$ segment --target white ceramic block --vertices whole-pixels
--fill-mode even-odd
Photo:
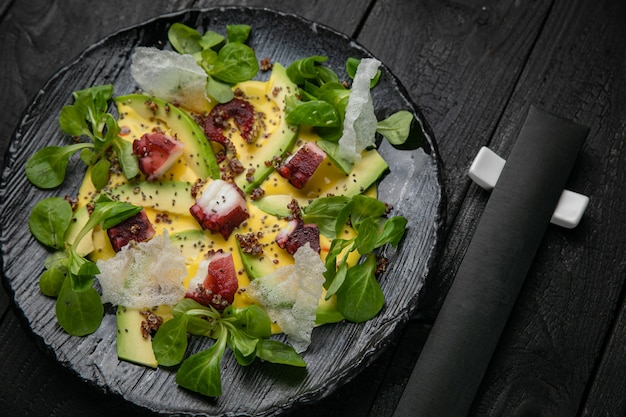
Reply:
[[[507,160],[502,158],[486,147],[482,147],[478,153],[470,167],[468,175],[477,185],[486,190],[491,190],[494,188]],[[589,197],[568,190],[564,190],[561,195],[551,219],[551,223],[570,229],[576,227],[579,223],[589,203]]]

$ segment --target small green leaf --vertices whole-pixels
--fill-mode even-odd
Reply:
[[[242,24],[238,24],[234,25],[226,25],[227,34],[227,38],[228,42],[234,42],[245,43],[250,35],[251,30],[251,26]]]
[[[202,37],[198,31],[186,25],[177,22],[171,25],[168,31],[168,39],[174,49],[181,54],[192,54],[199,52],[203,49],[200,44]]]
[[[355,241],[356,246],[359,253],[364,254],[369,253],[375,249],[378,238],[379,232],[376,221],[370,217],[360,223],[358,227],[358,232]]]
[[[353,203],[352,205],[351,220],[352,224],[357,226],[366,219],[378,218],[384,215],[388,207],[381,201],[373,197],[362,195],[357,195],[352,198]]]
[[[110,171],[111,163],[106,159],[100,159],[92,168],[90,178],[96,190],[100,190],[104,188],[108,184],[110,176]]]
[[[64,273],[66,272],[69,261],[68,253],[66,252],[65,248],[54,252],[47,256],[44,262],[44,267],[47,269],[58,268]]]
[[[325,151],[328,158],[332,161],[334,165],[347,175],[351,172],[354,164],[353,162],[347,160],[339,155],[339,147],[337,143],[326,140],[318,140],[317,144],[321,149]]]
[[[303,211],[303,219],[305,223],[315,223],[318,227],[321,234],[332,239],[337,237],[337,230],[341,230],[346,225],[348,211],[344,210],[351,204],[351,198],[343,196],[332,196],[313,200]]]
[[[135,215],[139,213],[143,208],[140,206],[135,206],[131,204],[122,202],[110,201],[112,202],[96,203],[94,210],[91,215],[90,220],[96,217],[102,220],[100,222],[103,229],[106,230]]]
[[[233,99],[234,95],[232,88],[228,85],[223,83],[216,80],[212,77],[208,76],[206,91],[207,95],[213,98],[220,103],[226,103]]]
[[[115,118],[109,113],[104,113],[103,118],[105,122],[106,129],[106,133],[104,137],[104,143],[107,147],[111,145],[113,141],[117,138],[120,132],[120,129]]]
[[[201,394],[214,397],[221,395],[221,379],[220,372],[221,361],[225,350],[226,344],[227,332],[221,332],[215,344],[205,350],[190,356],[181,365],[176,375],[176,381],[180,386]]]
[[[244,331],[235,329],[231,329],[228,333],[227,345],[235,354],[238,363],[243,366],[247,366],[254,360],[257,343],[260,340],[250,335]]]
[[[63,283],[65,279],[65,274],[58,267],[54,267],[43,272],[39,280],[39,286],[42,293],[47,296],[53,297],[57,297],[61,289]]]
[[[73,272],[69,274],[70,282],[71,286],[74,291],[84,291],[92,287],[94,282],[94,277],[100,273],[99,269],[94,262],[89,261],[82,257],[80,257],[82,261],[76,273]],[[79,257],[76,253],[72,251],[72,255]]]
[[[268,339],[260,339],[257,345],[256,353],[259,358],[272,363],[289,365],[299,367],[306,367],[306,363],[300,355],[290,346],[276,340]]]
[[[76,291],[72,289],[68,276],[61,287],[56,303],[56,316],[59,324],[67,333],[73,336],[84,336],[92,333],[97,330],[100,325],[104,313],[104,309],[98,292],[92,287],[83,291]]]
[[[329,300],[333,295],[337,293],[344,283],[348,272],[350,270],[346,262],[342,262],[337,269],[336,273],[334,275],[333,279],[327,287],[326,300]]]
[[[332,104],[321,100],[313,100],[311,101],[299,102],[287,112],[285,120],[290,124],[297,125],[304,125],[318,127],[335,127],[339,126],[341,122],[339,113]],[[289,99],[294,100],[293,98],[289,97]]]
[[[62,131],[69,135],[78,137],[79,136],[90,136],[91,132],[87,124],[81,109],[73,105],[67,105],[62,108],[59,118],[59,125]]]
[[[387,118],[377,123],[376,131],[382,135],[393,145],[401,145],[405,143],[409,136],[413,119],[413,115],[410,111],[402,110],[391,115]]]
[[[80,158],[85,164],[85,165],[90,166],[94,164],[97,160],[97,157],[93,150],[89,148],[86,148],[81,150],[79,154]]]
[[[162,324],[153,338],[152,345],[155,356],[159,364],[163,366],[173,366],[179,364],[183,359],[188,345],[187,332],[188,316],[184,315],[173,318]]]
[[[408,220],[404,217],[400,216],[394,216],[386,221],[376,243],[376,247],[379,247],[385,244],[390,243],[393,247],[397,247],[405,232]]]
[[[345,281],[340,289],[337,293],[337,308],[344,316],[348,320],[354,322],[364,322],[369,320],[378,314],[384,305],[384,296],[379,284],[375,277],[376,260],[374,254],[368,254],[364,262],[349,269],[346,275]]]
[[[205,309],[207,315],[213,314],[211,309],[203,305],[192,299],[188,298],[184,298],[175,305],[171,313],[176,317],[180,316],[187,313],[189,311],[194,310],[198,310]]]
[[[236,308],[231,305],[224,310],[223,316],[230,321],[238,329],[247,333],[256,338],[268,338],[271,334],[271,320],[265,311],[260,307],[256,305],[251,305],[244,308]]]
[[[58,197],[50,197],[38,202],[34,207],[29,217],[29,227],[31,232],[38,241],[44,245],[51,248],[60,249],[64,248],[64,236],[72,218],[72,209],[70,204],[64,198]]]
[[[342,284],[344,279],[347,266],[343,261],[337,262],[337,257],[346,249],[346,254],[344,257],[355,249],[353,244],[353,240],[335,239],[331,243],[330,248],[325,260],[326,271],[322,274],[325,278],[324,287],[327,289],[326,300],[330,299],[330,298]]]
[[[216,51],[212,49],[206,48],[199,52],[194,54],[194,56],[199,65],[206,71],[208,76],[218,59],[218,55]]]
[[[319,64],[326,62],[329,58],[325,56],[312,56],[304,58],[295,61],[288,67],[286,71],[289,78],[297,85],[303,85],[306,80],[310,81],[319,85],[321,84],[318,77],[319,72],[318,69]]]
[[[199,42],[200,46],[205,50],[210,49],[216,47],[225,41],[223,36],[213,31],[206,31],[202,36]]]
[[[124,140],[118,136],[112,140],[112,146],[113,146],[117,155],[119,163],[126,178],[131,179],[135,177],[139,174],[139,168],[137,158],[134,154],[132,148],[132,144],[129,142]]]
[[[111,84],[103,84],[94,86],[81,90],[76,91],[72,94],[75,100],[84,95],[90,96],[93,101],[97,103],[97,108],[102,111],[106,110],[107,106],[107,102],[112,98],[114,90],[114,86]]]
[[[255,76],[259,70],[259,66],[254,51],[248,46],[241,43],[228,43],[218,51],[218,59],[211,70],[210,75],[219,80],[230,84],[234,84],[249,80]]]
[[[63,183],[65,176],[67,165],[72,155],[79,150],[86,148],[94,147],[91,143],[80,143],[78,144],[63,146],[51,146],[40,149],[28,159],[25,168],[26,175],[31,183],[40,188],[48,189],[57,187]]]

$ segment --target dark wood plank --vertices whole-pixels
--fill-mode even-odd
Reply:
[[[525,57],[531,51],[549,8],[549,2],[539,2],[524,8],[516,7],[515,2],[507,1],[484,7],[482,2],[449,3],[445,2],[383,2],[376,5],[359,38],[361,42],[384,61],[403,82],[418,105],[424,112],[433,129],[445,167],[445,182],[448,199],[448,224],[452,231],[441,256],[441,260],[433,271],[430,287],[423,300],[423,308],[406,330],[405,337],[410,337],[412,333],[422,334],[421,340],[416,340],[413,349],[400,350],[391,362],[386,381],[369,416],[391,415],[423,344],[431,322],[454,275],[473,230],[475,219],[470,216],[457,219],[463,199],[468,195],[475,197],[469,208],[476,218],[481,212],[487,196],[470,187],[466,172],[473,157],[481,145],[487,145],[499,121],[501,109],[506,103],[523,68]],[[381,30],[388,27],[396,28],[381,35]]]
[[[592,127],[592,132],[570,181],[575,190],[592,195],[592,203],[583,223],[577,230],[565,231],[552,226],[520,298],[524,301],[515,310],[471,415],[521,415],[525,412],[546,415],[573,415],[579,407],[611,323],[624,278],[623,256],[624,243],[615,237],[622,234],[623,196],[609,197],[624,180],[623,166],[618,165],[623,149],[624,52],[615,28],[624,17],[622,6],[610,1],[590,4],[546,1],[520,6],[512,2],[501,2],[484,8],[480,2],[424,2],[400,5],[389,2],[377,4],[359,40],[385,61],[407,86],[433,127],[446,168],[450,233],[441,260],[433,274],[444,291],[454,274],[488,194],[470,184],[465,172],[480,145],[488,145],[505,156],[512,145],[511,138],[529,103],[534,103]],[[607,376],[610,365],[623,357],[623,346],[614,341],[601,374]],[[393,27],[422,27],[418,31],[402,34],[388,30],[382,37],[375,27],[390,27],[393,21]],[[390,400],[380,400],[376,415],[391,414],[385,404]],[[615,410],[622,410],[623,395],[614,400]],[[603,385],[591,390],[591,397],[599,396]],[[592,404],[600,406],[600,398],[589,398]],[[517,93],[509,106],[510,96],[514,87]],[[499,110],[509,105],[504,116]],[[604,203],[595,207],[593,200]],[[438,290],[431,294],[446,294]]]
[[[595,417],[626,416],[626,396],[622,385],[614,382],[623,381],[626,374],[626,339],[626,303],[623,303],[620,313],[615,323],[614,328],[603,355],[602,360],[594,377],[587,397],[581,408],[581,417]]]
[[[513,127],[528,104],[533,103],[590,127],[591,131],[570,179],[569,188],[590,195],[591,203],[580,226],[572,231],[553,227],[548,232],[516,306],[475,403],[472,415],[481,416],[542,414],[547,415],[574,415],[585,405],[581,401],[593,380],[596,364],[600,359],[605,341],[613,328],[612,320],[619,307],[625,284],[623,256],[625,248],[622,214],[626,208],[623,194],[612,191],[622,187],[626,176],[624,165],[619,163],[623,150],[626,81],[623,70],[626,60],[623,47],[626,31],[622,23],[626,15],[623,2],[603,1],[591,3],[583,1],[556,1],[545,24],[494,137],[494,146],[505,156],[512,144],[509,138]],[[591,401],[598,406],[601,386],[593,388]],[[623,392],[614,402],[623,403]],[[598,412],[605,413],[610,408],[603,406]]]
[[[435,312],[457,268],[470,237],[475,218],[482,210],[482,204],[469,205],[475,216],[457,220],[457,214],[471,184],[466,172],[480,146],[488,144],[501,116],[501,110],[506,104],[542,26],[550,5],[550,1],[542,1],[519,7],[515,1],[496,2],[487,7],[481,1],[447,2],[383,2],[376,5],[358,40],[380,57],[403,82],[433,128],[445,169],[445,186],[448,199],[448,225],[461,220],[460,226],[469,232],[463,235],[452,234],[442,255],[443,262],[437,268],[436,279],[431,282],[435,298],[425,299],[424,312]],[[384,30],[391,27],[396,30]]]

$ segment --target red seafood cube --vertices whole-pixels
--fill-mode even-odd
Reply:
[[[318,145],[313,142],[309,142],[304,145],[295,153],[288,158],[278,169],[279,174],[288,180],[295,187],[299,189],[303,188],[313,175],[326,156],[326,154]]]
[[[166,172],[176,161],[183,153],[184,144],[160,132],[151,132],[143,135],[140,139],[133,142],[133,153],[138,156],[139,169],[145,174],[148,181],[155,180]]]
[[[200,196],[196,198],[196,202],[190,209],[191,213],[201,226],[203,228],[214,232],[218,232],[227,240],[233,230],[249,217],[246,201],[244,195],[241,191],[235,184],[222,180],[214,180],[206,187]]]
[[[260,124],[259,117],[251,103],[241,98],[235,98],[226,103],[218,104],[213,108],[204,121],[204,127],[205,133],[208,139],[226,145],[227,139],[223,132],[229,127],[228,120],[232,118],[236,125],[240,130],[242,138],[248,143],[252,143],[256,140],[260,130]]]
[[[113,249],[117,252],[121,250],[125,246],[132,241],[137,243],[149,240],[155,235],[155,231],[150,222],[144,210],[131,217],[106,230]]]
[[[207,259],[200,262],[196,276],[191,280],[185,297],[190,298],[204,305],[210,305],[219,310],[222,310],[233,302],[235,294],[238,288],[238,280],[231,252],[225,252],[221,251],[211,253]]]
[[[309,242],[311,248],[319,254],[320,252],[320,233],[317,224],[306,224],[300,219],[294,219],[289,222],[287,226],[278,233],[275,240],[279,247],[286,250],[289,253],[293,255],[299,248]]]

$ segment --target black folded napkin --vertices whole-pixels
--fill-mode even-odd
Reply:
[[[589,129],[531,106],[503,170],[486,206],[454,280],[395,412],[393,417],[442,417],[465,416],[468,412],[491,357],[544,234],[579,151],[588,133]]]

